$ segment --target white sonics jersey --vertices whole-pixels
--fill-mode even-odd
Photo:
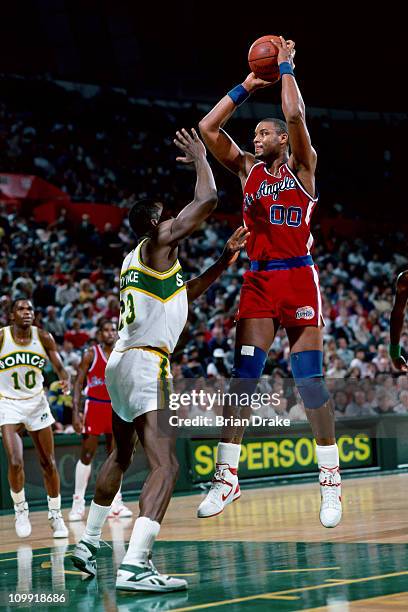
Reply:
[[[116,351],[123,351],[133,347],[149,346],[162,349],[169,353],[173,351],[187,320],[188,310],[187,293],[180,264],[178,259],[170,269],[164,272],[158,272],[143,264],[140,253],[143,240],[125,259],[122,266],[120,281],[120,322],[118,331],[119,337],[115,347]]]
[[[40,340],[37,327],[31,325],[31,339],[30,343],[24,346],[15,342],[12,334],[11,327],[5,327],[2,329],[3,333],[3,341],[0,351],[0,402],[2,397],[10,399],[29,399],[37,395],[43,391],[43,384],[44,380],[42,371],[48,359],[47,354]]]

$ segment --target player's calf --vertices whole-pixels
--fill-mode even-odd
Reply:
[[[331,403],[330,396],[323,377],[323,352],[314,350],[291,354],[291,365],[296,384],[305,406],[307,415],[312,427],[313,433],[317,441],[316,452],[318,463],[321,500],[320,521],[324,527],[335,527],[340,521],[342,516],[341,493],[341,481],[339,469],[339,457],[337,443],[330,443],[335,441],[334,413]]]
[[[221,513],[227,505],[238,499],[241,495],[237,474],[240,455],[241,445],[228,442],[219,442],[217,451],[216,469],[209,492],[199,507],[197,513],[198,518],[207,518],[215,516]],[[248,398],[254,392],[263,370],[267,353],[258,347],[247,345],[238,345],[235,350],[234,359],[234,366],[229,391],[230,395],[240,397],[242,393]],[[243,427],[238,435],[230,434],[224,430],[223,437],[229,440],[240,440],[243,434]],[[239,414],[239,405],[234,408],[227,406],[225,416],[235,415]]]

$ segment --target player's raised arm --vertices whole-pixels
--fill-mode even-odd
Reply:
[[[278,47],[278,62],[281,75],[282,87],[282,110],[288,126],[290,149],[291,147],[291,155],[289,161],[289,165],[299,176],[308,192],[314,196],[315,186],[314,175],[316,167],[316,153],[311,144],[310,136],[307,129],[305,115],[305,106],[293,72],[294,65],[293,60],[295,52],[293,41],[285,41],[284,37],[279,37],[281,42],[272,41],[274,45]]]
[[[219,259],[202,274],[197,277],[192,279],[186,283],[188,299],[190,303],[207,290],[212,283],[221,275],[223,271],[236,261],[239,252],[245,245],[250,233],[245,227],[241,226],[234,232],[227,242]]]
[[[271,83],[258,78],[251,72],[242,84],[238,85],[225,95],[211,111],[200,121],[199,126],[201,135],[206,145],[217,160],[227,168],[239,176],[241,180],[245,180],[251,168],[255,162],[255,158],[253,154],[242,150],[222,128],[233,114],[238,106],[244,102],[252,92],[257,89],[271,85]]]
[[[390,345],[389,349],[391,358],[396,369],[404,371],[408,371],[407,363],[401,354],[400,339],[404,321],[405,311],[408,299],[408,271],[404,271],[398,276],[396,286],[396,293],[393,307],[391,312],[390,323]]]
[[[206,157],[206,150],[204,145],[193,128],[191,136],[185,129],[177,132],[174,142],[184,155],[177,157],[177,161],[186,164],[194,163],[197,176],[194,197],[193,201],[188,204],[168,226],[166,226],[166,231],[160,234],[160,243],[167,242],[174,246],[182,239],[192,234],[213,211],[216,207],[218,200],[216,187],[212,171]]]
[[[39,330],[40,339],[45,349],[56,374],[58,375],[60,384],[64,394],[68,394],[70,390],[70,379],[69,375],[65,369],[62,362],[61,358],[58,352],[57,346],[53,337],[51,334],[43,330]]]

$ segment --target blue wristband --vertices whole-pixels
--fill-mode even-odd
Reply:
[[[247,100],[250,95],[250,94],[241,83],[229,91],[227,95],[231,98],[235,105],[239,106],[240,105]]]
[[[294,71],[290,63],[288,62],[283,62],[279,64],[279,68],[280,76],[282,76],[284,74],[289,74],[293,76],[294,76]]]

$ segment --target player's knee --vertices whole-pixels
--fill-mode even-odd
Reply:
[[[9,466],[11,470],[17,472],[23,470],[24,466],[23,458],[22,457],[18,455],[12,454],[9,458]]]
[[[234,365],[232,373],[232,377],[235,378],[258,379],[262,373],[266,359],[266,352],[256,346],[242,345],[236,348],[234,356]]]
[[[42,456],[40,459],[40,466],[44,473],[53,473],[57,471],[57,465],[56,467],[55,457],[51,455],[46,455],[48,456]]]
[[[124,448],[119,451],[117,447],[113,449],[113,450],[109,456],[110,459],[114,460],[121,470],[123,472],[127,471],[133,460],[135,449],[132,450],[127,448]]]
[[[230,393],[238,392],[250,394],[254,392],[264,367],[266,359],[266,352],[256,346],[244,345],[240,345],[236,347],[234,358],[234,366],[232,372],[232,378],[229,389]]]
[[[294,353],[291,356],[291,363],[292,373],[294,378],[300,395],[307,409],[316,409],[321,407],[328,401],[330,397],[323,375],[323,351],[313,350]]]

